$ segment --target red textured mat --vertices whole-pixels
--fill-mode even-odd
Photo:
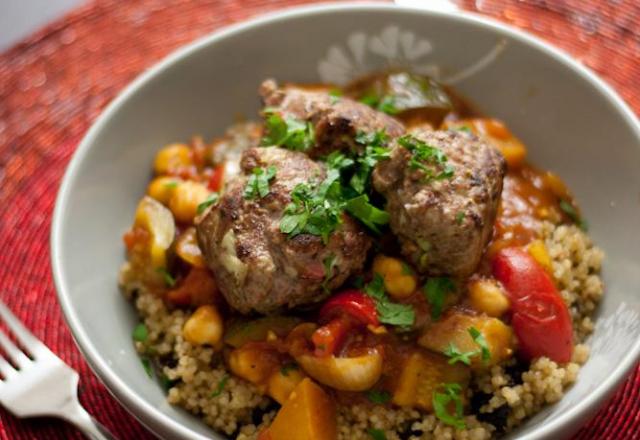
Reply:
[[[33,331],[40,338],[81,375],[80,396],[84,405],[120,439],[148,439],[153,438],[108,393],[91,372],[74,345],[56,300],[50,272],[48,240],[51,214],[58,186],[66,165],[83,134],[105,105],[138,74],[177,47],[223,26],[269,10],[309,2],[304,0],[104,0],[82,7],[0,55],[0,296]],[[462,6],[529,30],[571,53],[603,76],[640,113],[640,3],[636,0],[597,1],[593,0],[462,0]],[[636,370],[607,407],[579,432],[575,439],[640,439],[640,370]],[[82,439],[81,435],[67,424],[53,420],[19,421],[0,408],[0,439]]]

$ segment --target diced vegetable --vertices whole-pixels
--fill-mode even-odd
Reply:
[[[205,268],[206,266],[203,256],[196,239],[196,231],[194,227],[189,227],[177,237],[175,249],[176,253],[182,260],[195,267],[200,268]]]
[[[498,319],[484,316],[472,316],[455,310],[443,316],[441,320],[432,324],[418,340],[418,344],[431,350],[445,354],[451,351],[451,346],[460,353],[477,352],[471,359],[471,368],[479,369],[494,365],[508,358],[513,353],[513,336],[511,328]],[[489,353],[488,359],[483,359],[481,347],[470,333],[471,328],[477,329],[486,341]]]
[[[197,214],[198,206],[202,203],[206,201],[211,192],[203,184],[192,181],[186,181],[179,184],[175,189],[169,201],[169,208],[179,222],[186,223],[191,223]]]
[[[191,149],[186,144],[170,144],[161,149],[156,155],[154,163],[154,171],[159,175],[168,173],[179,168],[191,165]]]
[[[217,287],[211,273],[206,269],[202,269],[193,267],[184,279],[182,279],[178,286],[170,290],[166,294],[166,299],[171,303],[178,305],[192,305],[196,306],[214,303],[217,298]]]
[[[173,241],[175,236],[175,224],[174,219],[170,211],[159,202],[145,195],[138,205],[135,215],[134,227],[139,227],[145,230],[150,234],[149,247],[148,251],[153,267],[159,268],[166,267],[167,259],[166,253]]]
[[[528,252],[549,274],[553,274],[552,262],[547,250],[546,246],[542,240],[535,240],[526,247]]]
[[[286,402],[282,406],[268,430],[270,440],[337,440],[337,423],[336,406],[332,399],[316,384],[311,380],[305,377],[296,387]]]
[[[266,341],[269,331],[280,337],[286,337],[301,321],[299,318],[286,316],[270,316],[250,321],[243,320],[234,322],[228,329],[224,338],[224,342],[229,345],[236,348],[240,347],[250,342]]]
[[[469,367],[459,364],[449,365],[446,358],[440,355],[420,350],[413,353],[405,360],[400,371],[393,395],[392,402],[399,406],[413,407],[433,411],[433,396],[442,383],[457,383],[466,388],[470,375]]]
[[[154,178],[147,188],[147,194],[161,203],[167,206],[174,191],[182,181],[181,178],[165,176]]]
[[[469,292],[469,300],[472,307],[479,312],[483,312],[489,316],[494,317],[500,317],[509,310],[509,301],[505,293],[499,284],[493,280],[483,279],[479,279],[471,281],[468,288]]]
[[[411,269],[407,264],[396,258],[389,257],[382,255],[378,255],[373,262],[373,271],[383,277],[385,288],[388,294],[395,298],[406,298],[415,292],[417,284],[417,280],[415,275]]]
[[[245,345],[239,348],[232,350],[228,358],[229,367],[232,373],[254,384],[263,386],[263,391],[266,385],[273,372],[279,369],[280,363],[279,356],[274,351],[254,343]]]
[[[292,392],[295,388],[305,377],[304,373],[297,368],[286,369],[282,366],[279,370],[272,374],[269,380],[267,391],[269,395],[282,405],[286,402]]]
[[[353,318],[358,322],[364,324],[369,324],[375,326],[379,325],[378,315],[375,302],[371,297],[359,290],[354,289],[344,291],[333,296],[324,304],[319,313],[319,322],[327,322],[333,318],[344,314]]]
[[[355,357],[337,357],[333,356],[325,357],[318,357],[314,355],[304,354],[295,358],[298,363],[308,375],[323,384],[342,391],[363,391],[372,387],[379,379],[381,375],[383,359],[379,349],[371,349],[369,353]]]
[[[519,352],[526,360],[545,356],[559,363],[569,362],[573,351],[573,332],[570,314],[551,278],[543,268],[531,255],[521,248],[504,248],[497,253],[493,261],[493,274],[502,283],[509,295],[513,312],[512,324],[519,343]]]
[[[224,185],[225,164],[220,164],[220,165],[215,166],[208,183],[208,189],[214,192],[220,192]]]
[[[311,339],[315,347],[315,355],[320,357],[335,354],[341,347],[348,333],[355,326],[352,320],[345,316],[341,316],[334,319],[323,326],[318,328],[313,334]]]
[[[212,305],[203,305],[198,308],[188,319],[184,325],[183,330],[183,336],[185,340],[193,344],[200,345],[218,346],[221,341],[223,332],[223,321],[217,309]]]

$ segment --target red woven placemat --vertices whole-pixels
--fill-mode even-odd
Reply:
[[[151,439],[151,435],[119,406],[91,372],[75,347],[57,304],[50,272],[48,240],[51,214],[58,186],[66,165],[84,132],[106,104],[139,73],[177,47],[227,24],[270,10],[307,2],[303,0],[152,0],[127,1],[103,0],[81,8],[39,32],[0,56],[0,296],[33,331],[40,338],[81,375],[80,396],[82,403],[120,439]],[[516,25],[539,35],[571,53],[598,72],[617,89],[636,111],[640,113],[640,97],[637,92],[640,76],[640,6],[637,0],[596,1],[592,0],[476,0],[462,0],[462,6]],[[576,439],[640,439],[640,371],[636,370],[609,405],[577,435]],[[22,422],[0,409],[0,439],[82,439],[81,435],[67,424],[58,421],[38,419]]]

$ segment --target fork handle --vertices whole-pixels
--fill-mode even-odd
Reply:
[[[80,404],[76,405],[75,406],[74,410],[65,414],[64,418],[73,424],[78,428],[91,440],[117,440],[105,427],[92,417],[90,415]]]

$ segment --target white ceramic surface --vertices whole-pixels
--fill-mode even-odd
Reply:
[[[591,225],[590,233],[607,254],[604,271],[606,291],[593,341],[593,352],[578,381],[561,402],[542,411],[511,436],[525,439],[560,438],[570,435],[593,414],[634,366],[640,353],[640,233],[640,129],[637,119],[617,95],[583,66],[538,40],[496,22],[468,14],[433,12],[401,8],[393,5],[319,5],[289,10],[230,27],[183,48],[141,76],[114,100],[85,136],[66,173],[57,202],[52,227],[52,265],[60,302],[75,339],[91,366],[117,399],[149,428],[164,438],[219,438],[192,416],[166,403],[161,388],[145,375],[131,342],[131,331],[137,320],[133,308],[117,290],[117,272],[124,258],[121,236],[132,221],[134,209],[148,182],[153,154],[161,145],[200,133],[208,138],[221,134],[239,113],[254,117],[258,109],[257,86],[266,76],[291,81],[345,80],[354,74],[399,63],[408,64],[451,82],[486,113],[503,119],[529,148],[531,161],[560,174],[574,191]]]

